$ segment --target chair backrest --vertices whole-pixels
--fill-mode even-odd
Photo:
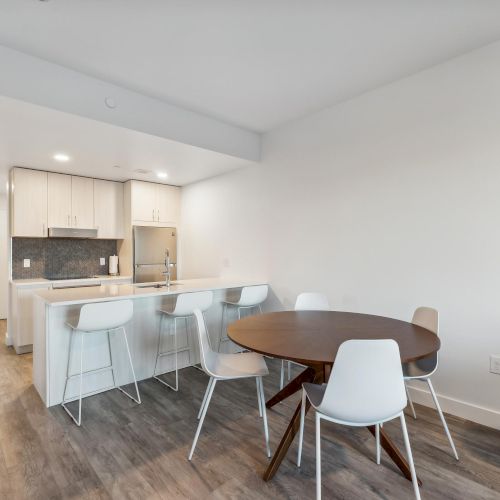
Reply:
[[[210,308],[213,302],[213,291],[202,291],[198,292],[182,293],[177,296],[175,307],[171,314],[178,316],[191,316],[194,310],[198,309],[203,312]]]
[[[398,344],[393,339],[382,339],[378,340],[350,340],[343,343],[339,348],[325,393],[319,409],[323,413],[354,424],[369,424],[384,420],[397,414],[404,409],[407,403],[401,360]]]
[[[413,314],[412,323],[427,329],[438,336],[439,334],[439,314],[436,309],[428,307],[418,307]],[[436,352],[427,357],[414,362],[418,367],[419,371],[424,373],[431,374],[438,368],[438,353]]]
[[[200,352],[200,362],[203,369],[209,376],[216,376],[215,369],[218,356],[218,353],[211,349],[204,318],[202,312],[198,309],[193,311],[196,321]]]
[[[413,314],[412,323],[427,329],[438,335],[439,329],[439,315],[437,310],[429,307],[418,307]]]
[[[268,293],[268,285],[258,285],[256,286],[247,286],[242,288],[240,298],[236,305],[249,307],[252,306],[256,306],[260,304],[266,300]]]
[[[76,329],[87,332],[109,330],[122,326],[132,318],[133,314],[133,300],[122,300],[93,303],[83,305],[81,309],[78,323]]]
[[[330,307],[326,295],[321,293],[307,292],[299,294],[296,300],[295,307],[295,311],[305,311],[309,310],[314,311],[329,311]]]

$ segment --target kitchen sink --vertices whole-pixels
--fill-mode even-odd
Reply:
[[[166,285],[163,283],[158,283],[156,284],[150,284],[140,285],[136,285],[136,287],[141,288],[153,288],[157,289],[166,288]],[[174,285],[178,286],[183,284],[182,283],[176,282],[172,282],[171,281],[170,286]]]

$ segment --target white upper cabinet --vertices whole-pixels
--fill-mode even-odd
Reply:
[[[176,226],[179,224],[180,212],[180,188],[174,186],[138,181],[131,181],[131,197],[132,219],[132,224],[138,224],[162,226]]]
[[[71,176],[71,191],[72,227],[81,228],[94,228],[94,206],[93,195],[94,183],[92,178]]]
[[[48,227],[72,227],[71,212],[72,187],[71,182],[71,176],[67,175],[48,172]]]
[[[150,222],[152,223],[156,221],[156,195],[157,185],[152,183],[136,181],[131,181],[132,220],[140,222]]]
[[[49,227],[94,228],[93,188],[93,179],[62,174],[52,173],[48,173],[48,223]]]
[[[109,239],[124,239],[124,187],[123,183],[117,182],[94,179],[94,224],[98,231],[98,238]]]
[[[164,185],[158,185],[157,194],[157,220],[159,223],[177,225],[180,217],[180,188],[174,186]]]
[[[47,237],[47,172],[18,168],[14,168],[11,173],[11,235],[14,237]]]

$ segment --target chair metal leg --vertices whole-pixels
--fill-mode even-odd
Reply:
[[[71,411],[67,408],[66,404],[63,399],[62,406],[75,423],[77,426],[81,426],[81,411],[82,407],[83,371],[84,334],[85,333],[80,332],[81,337],[80,364],[80,378],[79,395],[78,402],[79,400],[78,411],[78,418],[76,418]],[[69,363],[68,365],[68,377],[69,375]],[[70,350],[71,348],[71,341],[70,343]],[[70,354],[71,356],[71,349]],[[66,392],[66,386],[65,389]]]
[[[439,403],[437,397],[430,379],[426,379],[428,384],[432,397],[440,418],[446,434],[456,460],[459,460],[459,458],[452,438],[450,433],[444,416]]]
[[[415,470],[412,453],[409,440],[405,419],[403,411],[400,416],[401,425],[408,459],[412,480],[415,496],[417,500],[421,499],[419,491],[418,481]]]
[[[291,378],[291,361],[288,361],[287,364],[287,375],[289,381]]]
[[[135,398],[129,393],[119,386],[117,388],[127,396],[134,401],[139,404],[141,404],[141,400],[137,382],[135,373],[133,365],[130,351],[126,333],[125,328],[121,326],[120,330],[122,331],[128,356],[129,362],[133,377],[137,397]]]
[[[301,465],[301,460],[303,444],[303,440],[305,420],[306,399],[307,395],[304,389],[302,390],[302,394],[301,411],[300,416],[299,439],[299,443],[297,459],[297,466],[300,467]]]
[[[263,312],[261,304],[259,304],[258,307],[260,314],[263,314]]]
[[[207,397],[210,391],[211,386],[213,383],[214,379],[211,377],[210,377],[204,396],[197,418],[199,420],[200,418],[207,399]]]
[[[409,405],[413,415],[414,420],[415,419],[417,419],[416,413],[414,407],[411,397],[406,381],[405,382],[405,388]]]
[[[380,464],[381,455],[380,442],[380,424],[376,424],[375,428],[376,434],[376,463],[379,464]]]
[[[258,401],[259,413],[259,417],[263,418],[262,417],[262,404],[260,394],[259,382],[257,376],[256,379],[257,395]]]
[[[210,389],[207,395],[206,400],[204,405],[194,439],[188,458],[189,461],[191,461],[199,436],[206,414],[209,405],[216,383],[216,379],[211,378],[212,382]]]
[[[284,371],[285,373],[284,362],[285,362],[282,358],[281,362],[281,366],[280,381],[280,390],[282,390],[284,386]]]
[[[265,402],[265,398],[262,377],[257,377],[258,382],[257,382],[260,387],[260,398],[262,410],[263,423],[264,427],[264,431],[266,447],[267,457],[269,458],[271,457],[271,453],[269,441],[269,434],[267,418],[267,412]]]
[[[317,411],[315,415],[316,439],[316,499],[319,500],[321,499],[321,442],[320,427],[321,419],[320,415]]]

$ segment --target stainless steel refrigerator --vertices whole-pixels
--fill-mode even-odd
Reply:
[[[134,242],[134,283],[140,283],[161,281],[165,280],[165,275],[161,273],[166,270],[166,256],[167,250],[169,251],[170,263],[171,280],[177,279],[177,253],[176,228],[163,228],[143,226],[134,226],[133,230]]]

